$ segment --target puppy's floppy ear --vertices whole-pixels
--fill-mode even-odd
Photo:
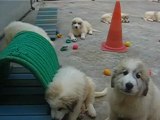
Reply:
[[[147,68],[144,67],[144,65],[142,66],[143,70],[141,72],[141,78],[144,83],[144,89],[142,93],[143,96],[146,96],[148,92],[148,88],[149,90],[148,86],[150,78],[149,74],[148,73]]]
[[[63,96],[65,97],[61,97],[60,99],[62,102],[67,108],[69,110],[72,112],[74,111],[74,107],[77,105],[78,101],[78,99],[76,97],[72,96]]]
[[[56,97],[56,95],[57,97],[60,91],[60,87],[52,83],[51,82],[46,90],[45,95],[45,99],[48,100]]]
[[[111,87],[114,88],[115,84],[115,79],[117,75],[117,70],[114,70],[113,74],[111,78]]]

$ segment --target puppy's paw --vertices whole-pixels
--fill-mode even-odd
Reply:
[[[94,33],[91,31],[90,30],[88,34],[91,35]]]
[[[92,104],[90,104],[88,108],[88,114],[90,117],[95,118],[96,116],[96,112]]]
[[[81,39],[84,40],[85,40],[85,36],[81,36]]]
[[[104,120],[110,120],[110,118],[108,117]]]

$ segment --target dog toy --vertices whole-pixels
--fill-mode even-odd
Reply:
[[[74,50],[78,49],[78,44],[74,43],[76,44],[73,44],[72,49]]]
[[[63,35],[59,33],[55,36],[58,38],[62,38],[63,36]]]
[[[125,43],[124,41],[124,44],[126,47],[130,47],[131,46],[131,42],[130,41],[126,41]]]
[[[109,69],[104,69],[104,70],[103,74],[107,76],[111,76],[111,70]]]
[[[60,51],[64,51],[68,50],[68,46],[62,46],[62,49],[61,47]]]
[[[70,41],[74,42],[77,42],[77,39],[73,39]]]
[[[71,43],[72,42],[69,38],[68,40],[67,38],[66,43]]]

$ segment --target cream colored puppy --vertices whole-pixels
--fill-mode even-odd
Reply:
[[[106,90],[108,89],[105,89],[101,92],[95,92],[95,86],[91,78],[85,75],[85,74],[78,70],[72,67],[63,67],[65,68],[61,68],[55,76],[53,80],[53,82],[51,82],[46,92],[46,99],[49,104],[51,108],[51,115],[54,120],[61,120],[65,117],[66,118],[68,118],[68,120],[76,120],[81,112],[83,113],[82,108],[84,111],[84,106],[86,111],[87,110],[89,116],[94,117],[96,117],[96,112],[93,105],[95,97],[105,96],[103,95],[105,95],[107,91]]]
[[[116,120],[120,119],[131,120],[160,120],[160,91],[151,79],[149,75],[148,76],[148,71],[146,67],[142,61],[138,59],[135,59],[130,58],[122,60],[115,70],[112,77],[111,82],[111,88],[108,89],[108,93],[107,94],[110,106],[110,114],[108,120]]]
[[[41,28],[37,26],[27,23],[19,21],[15,21],[13,22],[12,22],[7,26],[4,28],[4,32],[5,36],[4,39],[4,43],[3,48],[4,48],[9,44],[16,34],[22,31],[30,31],[35,32],[39,34],[48,40],[51,44],[52,45],[54,46],[53,42],[52,42],[46,32]]]
[[[70,37],[72,41],[77,41],[76,37],[80,36],[81,39],[84,40],[86,36],[86,34],[88,34],[92,35],[93,34],[93,30],[94,30],[91,25],[88,21],[82,20],[82,18],[77,17],[73,19],[72,22],[72,28],[69,34]]]
[[[107,14],[103,14],[101,17],[101,22],[105,23],[110,24],[112,19],[112,13],[105,13]],[[121,19],[122,23],[129,23],[129,15],[125,13],[121,13]]]
[[[145,22],[146,21],[155,22],[160,22],[160,11],[149,11],[145,12],[144,17]]]

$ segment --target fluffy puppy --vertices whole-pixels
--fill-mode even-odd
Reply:
[[[112,13],[105,13],[107,14],[103,14],[101,17],[101,22],[105,23],[110,24],[112,19]],[[121,13],[121,22],[124,23],[129,23],[129,15],[125,13]]]
[[[144,17],[145,22],[146,21],[155,22],[160,22],[160,11],[149,11],[145,12]]]
[[[96,97],[104,96],[106,93],[106,89],[105,89],[101,92],[96,92],[95,94],[95,86],[91,78],[85,75],[85,74],[78,70],[72,67],[63,67],[65,68],[61,68],[55,76],[53,80],[46,91],[46,99],[49,104],[51,108],[51,115],[54,120],[61,120],[64,118],[68,118],[68,120],[75,120],[78,118],[79,114],[85,112],[81,110],[83,109],[87,110],[89,116],[94,117],[96,117],[96,112],[93,105],[95,97],[98,96]]]
[[[4,35],[5,33],[4,42],[3,48],[4,48],[9,44],[16,34],[22,31],[30,31],[35,32],[39,34],[48,40],[51,44],[52,46],[53,44],[50,39],[46,32],[41,28],[37,26],[27,23],[19,21],[14,21],[12,22],[7,26],[4,28]]]
[[[94,29],[93,29],[91,25],[88,21],[82,20],[82,18],[77,17],[73,19],[72,22],[72,28],[69,34],[70,37],[72,41],[77,41],[76,37],[79,36],[80,36],[81,39],[84,40],[86,36],[86,34],[88,34],[92,35]]]
[[[138,59],[136,59],[129,58],[121,61],[119,65],[116,68],[113,74],[111,81],[111,88],[109,88],[107,94],[110,106],[110,114],[108,119],[106,120],[116,120],[120,119],[127,120],[160,120],[160,95],[160,91],[157,87],[152,81],[148,73],[148,71],[146,67],[142,61]]]
[[[160,2],[160,0],[150,0],[153,2]]]

